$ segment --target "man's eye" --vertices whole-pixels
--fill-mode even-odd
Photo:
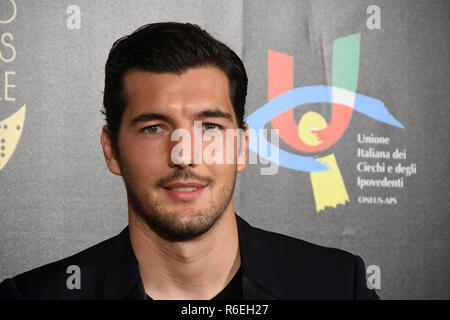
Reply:
[[[203,127],[205,131],[216,131],[220,129],[221,127],[221,126],[216,124],[210,123],[207,123],[203,124]]]
[[[143,131],[147,133],[154,134],[161,132],[162,129],[160,125],[153,125],[143,128]]]

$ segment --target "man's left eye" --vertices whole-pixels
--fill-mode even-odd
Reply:
[[[220,127],[220,126],[216,124],[210,123],[207,123],[203,124],[203,127],[205,131],[216,131],[221,128]]]

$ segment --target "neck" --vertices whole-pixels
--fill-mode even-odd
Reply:
[[[232,278],[240,266],[240,257],[237,225],[232,200],[227,208],[211,229],[199,237],[188,241],[170,241],[160,237],[135,213],[130,210],[129,215],[129,226],[131,243],[138,262],[140,274],[143,281],[146,293],[154,299],[210,299],[222,290]]]

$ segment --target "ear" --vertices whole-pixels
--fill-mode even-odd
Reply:
[[[107,125],[104,125],[102,129],[101,138],[101,142],[106,163],[109,169],[112,173],[120,176],[122,175],[119,160],[113,147],[112,141],[110,135],[109,129]]]
[[[240,146],[238,159],[237,172],[241,172],[245,169],[248,158],[249,138],[249,129],[247,123],[244,123],[243,126],[243,136],[240,140],[241,145]]]

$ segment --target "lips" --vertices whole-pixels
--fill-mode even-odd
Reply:
[[[185,182],[187,183],[176,182],[162,187],[169,193],[167,194],[171,195],[175,199],[184,201],[193,200],[197,198],[207,186],[207,185],[195,182]]]

